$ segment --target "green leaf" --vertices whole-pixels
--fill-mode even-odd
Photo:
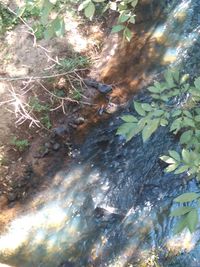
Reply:
[[[193,120],[187,117],[184,117],[184,121],[183,119],[184,126],[188,127],[187,126],[195,127],[195,124]]]
[[[132,36],[132,32],[130,31],[131,30],[126,27],[124,31],[124,35],[127,41],[129,42],[131,40]]]
[[[176,225],[174,229],[174,234],[177,234],[181,232],[186,228],[187,224],[187,217],[185,216],[182,218],[181,219]]]
[[[172,70],[172,74],[176,82],[178,83],[180,78],[180,74],[179,70],[175,69],[176,70]]]
[[[86,8],[91,1],[92,0],[87,0],[83,1],[80,5],[79,4],[78,11],[81,11]]]
[[[198,223],[198,213],[197,209],[194,209],[188,213],[187,216],[187,224],[190,231],[192,233],[195,231]]]
[[[200,90],[200,77],[199,77],[195,79],[194,84],[196,88]]]
[[[140,132],[140,130],[137,125],[138,124],[134,124],[129,130],[129,131],[126,135],[126,141],[128,142],[130,140],[136,135]]]
[[[175,164],[170,164],[166,169],[165,167],[165,172],[168,172],[166,173],[174,171],[179,165],[179,163],[173,163]]]
[[[183,173],[189,169],[190,168],[186,165],[184,165],[180,167],[174,172],[174,174],[178,174]]]
[[[167,120],[162,118],[160,121],[160,125],[163,126],[167,126],[168,125],[168,121]]]
[[[200,91],[196,89],[190,88],[190,92],[192,95],[193,96],[198,98],[199,96],[200,98]]]
[[[116,25],[114,26],[113,27],[111,33],[116,33],[121,31],[126,27],[123,25]]]
[[[131,2],[131,6],[135,8],[138,3],[138,0],[132,0]]]
[[[175,86],[172,73],[171,71],[167,70],[164,74],[164,76],[169,88],[171,88]]]
[[[158,117],[162,116],[165,112],[163,110],[159,109],[158,109],[154,111],[153,114],[153,115]]]
[[[195,108],[195,112],[199,115],[200,115],[200,108]]]
[[[89,2],[89,3],[85,9],[84,8],[84,13],[87,18],[92,19],[93,15],[94,17],[95,10],[95,6],[93,2]]]
[[[129,13],[128,15],[126,11],[123,11],[119,17],[118,20],[119,23],[123,23],[127,21],[130,17]]]
[[[126,137],[126,135],[129,131],[130,129],[133,125],[133,123],[123,123],[118,129],[116,134],[119,135],[124,135],[122,136]]]
[[[104,2],[106,1],[104,0],[93,0],[93,2],[99,3]]]
[[[185,149],[183,149],[182,152],[182,157],[184,161],[184,162],[189,163],[190,163],[191,159],[191,155],[189,151]]]
[[[159,119],[155,119],[150,121],[149,122],[144,128],[143,127],[142,134],[143,142],[147,141],[150,137],[157,129],[159,125]]]
[[[142,104],[138,102],[134,101],[133,105],[134,103],[134,107],[136,111],[139,115],[144,116],[146,115],[146,113],[142,107]]]
[[[182,194],[173,200],[176,202],[181,203],[190,202],[194,200],[195,200],[200,197],[200,195],[194,192],[190,192],[192,193],[186,193]]]
[[[187,206],[182,206],[184,207],[180,207],[174,210],[170,213],[170,216],[180,216],[185,214],[189,212],[194,209],[194,208]]]
[[[52,10],[54,5],[47,0],[45,0],[43,4],[43,6],[41,12],[41,20],[42,24],[46,25],[48,22],[49,15]],[[52,34],[45,34],[50,36]],[[46,30],[47,32],[51,30]],[[52,36],[49,38],[50,39]]]
[[[180,115],[182,112],[181,110],[176,110],[172,113],[172,117],[176,117]]]
[[[191,140],[193,133],[193,131],[191,130],[189,130],[185,132],[181,135],[180,139],[180,143],[182,144],[186,144]]]
[[[170,150],[168,151],[170,156],[179,162],[181,161],[181,159],[179,153],[174,150]]]
[[[192,115],[188,110],[185,110],[184,109],[183,114],[187,116],[187,117],[192,119],[193,116]]]
[[[135,24],[135,15],[132,15],[129,20],[130,23]]]
[[[154,86],[151,86],[146,89],[152,93],[159,93],[160,92],[159,88],[158,88]]]
[[[173,158],[168,156],[163,155],[165,156],[161,156],[160,159],[165,162],[169,164],[173,164],[178,162]]]
[[[151,111],[153,110],[151,109],[153,109],[151,105],[147,103],[142,103],[144,104],[141,104],[142,109],[148,112]]]
[[[181,128],[182,122],[182,118],[177,118],[177,119],[173,121],[171,127],[170,126],[170,131],[174,131],[172,132],[177,133]]]
[[[44,32],[44,38],[47,40],[51,39],[54,35],[54,30],[52,26],[53,25],[49,25],[49,28],[48,26]]]
[[[25,5],[21,7],[17,10],[17,17],[21,17],[25,11],[26,9],[26,5]]]
[[[138,120],[135,116],[131,115],[125,115],[121,117],[122,120],[126,122],[138,122]]]
[[[155,99],[160,99],[160,95],[156,94],[152,94],[151,97]]]
[[[194,117],[195,121],[200,122],[200,115],[198,115]]]
[[[59,17],[57,17],[52,23],[54,31],[55,31],[56,35],[56,36],[60,37],[64,35],[65,27],[65,26],[63,18]]]

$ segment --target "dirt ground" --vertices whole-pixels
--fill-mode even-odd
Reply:
[[[44,178],[47,173],[51,173],[52,166],[56,165],[60,168],[64,162],[70,162],[72,146],[71,133],[78,130],[79,126],[85,122],[82,111],[85,107],[93,109],[92,100],[96,93],[94,89],[90,90],[82,91],[83,97],[83,102],[87,102],[87,104],[75,100],[67,95],[68,100],[65,101],[58,98],[58,103],[52,103],[51,94],[55,89],[59,88],[68,92],[71,86],[64,75],[42,80],[42,85],[38,84],[36,80],[32,81],[30,77],[38,77],[58,74],[66,71],[63,69],[59,68],[59,62],[69,57],[80,56],[86,56],[95,62],[104,34],[101,25],[98,27],[95,23],[85,27],[80,25],[81,23],[71,18],[67,18],[67,23],[71,26],[63,38],[54,38],[48,41],[43,39],[34,44],[34,39],[26,25],[22,24],[17,26],[12,30],[7,32],[1,37],[0,48],[0,119],[0,208],[2,212],[0,214],[0,229],[4,227],[6,222],[14,216],[18,209],[19,203],[24,202],[40,190],[42,190],[48,185],[49,181]],[[23,121],[23,107],[27,108],[26,104],[32,96],[37,97],[44,107],[47,103],[52,106],[44,114],[50,118],[44,127],[40,125],[40,112],[37,119],[28,115]],[[17,140],[25,140],[29,143],[27,147],[20,147],[13,143],[13,137]],[[89,69],[86,68],[81,71],[77,71],[76,77],[81,79],[88,75]],[[62,102],[60,108],[56,107]],[[43,89],[48,89],[48,92]],[[37,123],[34,123],[34,118]]]

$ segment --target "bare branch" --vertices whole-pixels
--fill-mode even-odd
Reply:
[[[74,74],[78,72],[88,70],[88,68],[85,68],[81,69],[74,69],[76,70],[60,73],[50,75],[36,76],[35,77],[33,76],[17,77],[12,77],[14,78],[8,77],[0,77],[0,81],[9,81],[26,80],[39,80],[53,78],[57,77],[64,76],[71,74]]]

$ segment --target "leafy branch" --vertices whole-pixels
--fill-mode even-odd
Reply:
[[[142,136],[143,142],[147,141],[159,127],[164,127],[168,126],[170,132],[179,137],[179,141],[182,146],[181,154],[174,150],[170,150],[168,155],[164,155],[159,158],[169,165],[165,169],[166,172],[174,172],[174,174],[187,173],[188,177],[191,178],[196,177],[197,181],[200,182],[200,110],[199,106],[200,100],[200,77],[196,78],[192,84],[188,82],[190,76],[186,75],[181,76],[179,70],[167,70],[164,75],[164,82],[155,81],[153,85],[147,88],[150,95],[150,101],[146,103],[136,101],[132,102],[137,116],[130,114],[122,116],[121,118],[123,122],[117,131],[117,134],[125,137],[126,141],[128,141],[140,132]],[[175,229],[176,234],[185,228],[188,228],[192,232],[196,229],[198,221],[198,207],[186,206],[185,205],[196,200],[200,204],[200,195],[195,192],[182,194],[173,201],[182,204],[183,202],[184,206],[177,209],[171,212],[171,216],[177,216],[181,217]]]
[[[91,21],[95,14],[96,9],[98,8],[101,3],[102,10],[103,14],[105,11],[110,10],[117,13],[118,17],[117,24],[113,26],[112,31],[112,33],[116,33],[122,31],[123,31],[123,37],[128,41],[130,41],[132,37],[132,34],[129,28],[129,24],[135,24],[135,8],[138,3],[138,0],[119,0],[115,1],[97,0],[84,0],[79,6],[78,11],[84,11],[84,15],[89,19],[90,19]]]

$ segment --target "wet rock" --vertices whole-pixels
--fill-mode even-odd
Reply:
[[[51,149],[51,143],[50,142],[46,142],[44,145],[45,147],[49,149],[50,147]]]
[[[58,151],[60,149],[61,145],[59,143],[55,143],[52,148],[54,151]]]
[[[42,158],[46,156],[49,152],[49,149],[46,147],[44,147],[40,150],[42,151],[40,151],[34,155],[34,158]]]
[[[98,113],[101,117],[102,116],[105,110],[104,106],[102,106],[98,109]]]
[[[68,133],[68,129],[66,125],[62,125],[58,127],[57,127],[52,130],[53,134],[61,137],[67,133]]]
[[[109,103],[107,107],[105,108],[105,112],[109,114],[112,114],[116,112],[117,110],[118,112],[119,107],[120,106],[114,103]]]
[[[78,125],[82,125],[85,121],[86,120],[82,117],[78,117],[78,118],[74,120],[74,124]]]
[[[106,94],[111,92],[112,90],[112,86],[110,85],[104,84],[91,79],[84,79],[84,83],[88,86],[93,87],[99,91],[101,93]]]
[[[51,139],[50,141],[50,145],[51,143],[52,145],[56,143],[54,139]]]
[[[73,128],[73,129],[77,129],[78,125],[77,125],[73,123],[69,123],[69,126]]]
[[[99,92],[104,93],[102,94],[106,94],[112,92],[112,86],[104,84],[99,83],[98,86],[98,88],[97,88]]]
[[[94,211],[94,214],[95,218],[100,219],[104,221],[108,221],[117,219],[118,220],[123,220],[125,216],[124,214],[120,214],[111,212],[105,209],[100,207],[96,207]]]
[[[14,193],[10,193],[9,192],[8,197],[9,202],[12,202],[16,200],[17,198],[17,194],[13,192]]]

